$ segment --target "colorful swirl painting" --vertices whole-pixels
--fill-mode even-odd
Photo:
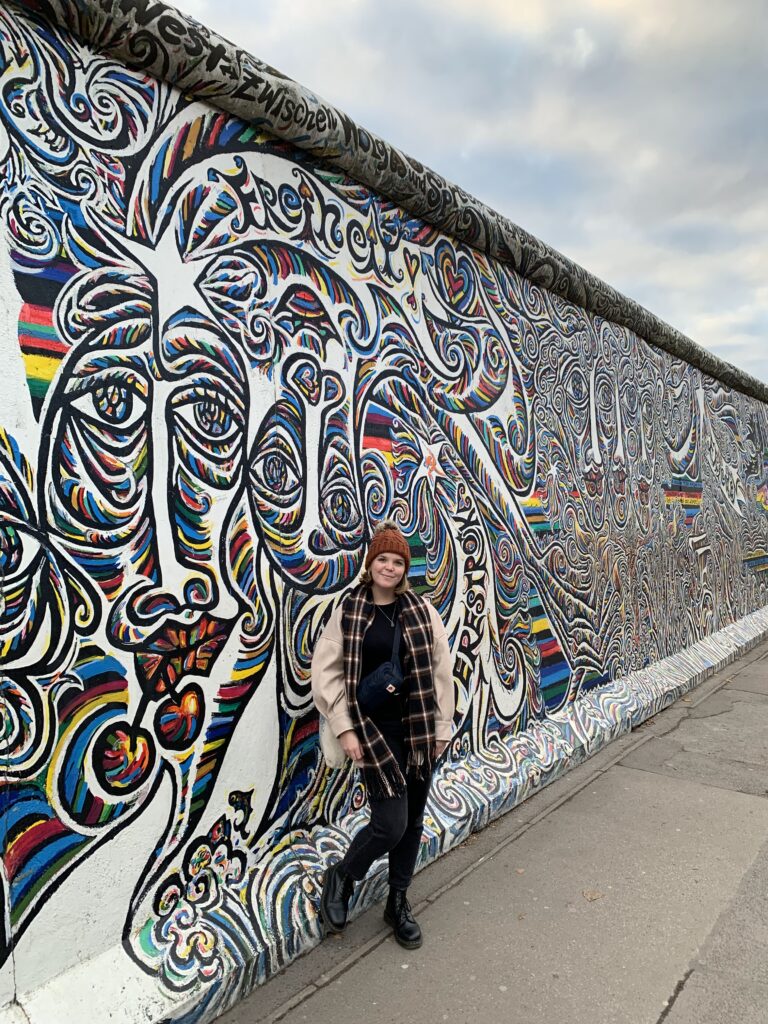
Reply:
[[[174,1020],[207,1021],[320,937],[316,908],[320,872],[365,812],[359,783],[322,765],[308,681],[312,645],[340,596],[360,572],[370,532],[385,515],[396,518],[411,544],[414,582],[434,602],[448,626],[455,662],[456,736],[431,795],[421,861],[437,856],[621,726],[657,709],[652,668],[768,606],[768,407],[522,276],[507,263],[450,237],[342,174],[247,124],[95,51],[38,16],[0,9],[0,348],[2,416],[0,431],[0,896],[0,995],[17,952],[14,984],[34,987],[113,946]],[[25,968],[25,953],[57,923],[81,938]],[[382,888],[374,876],[357,896],[361,906]]]

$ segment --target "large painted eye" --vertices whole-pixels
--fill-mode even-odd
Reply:
[[[225,442],[231,439],[237,430],[239,425],[233,411],[222,398],[214,394],[205,394],[179,404],[176,408],[176,414],[205,442]]]
[[[640,451],[639,436],[637,430],[633,427],[626,430],[624,441],[626,453],[627,457],[632,460],[636,458]]]
[[[265,521],[279,525],[280,531],[291,531],[299,525],[305,492],[304,481],[303,455],[305,435],[301,407],[289,399],[276,403],[265,419],[255,441],[249,465],[249,475],[252,494],[260,515]],[[287,535],[278,543],[288,543]]]
[[[625,384],[621,394],[624,406],[631,415],[635,414],[639,405],[638,390],[635,384],[630,381]]]
[[[106,382],[80,394],[71,401],[72,408],[100,425],[125,429],[134,426],[145,414],[147,407],[146,401],[132,386],[120,383]]]
[[[575,405],[580,407],[586,403],[589,391],[587,382],[583,373],[579,370],[575,370],[568,379],[567,388],[568,395]]]
[[[278,494],[283,494],[289,491],[295,484],[294,476],[289,461],[281,453],[272,453],[265,456],[262,462],[262,474],[265,483]]]
[[[324,510],[333,523],[342,529],[348,528],[352,523],[353,517],[356,518],[356,511],[353,497],[349,490],[342,486],[338,486],[325,495],[323,499]]]
[[[289,447],[281,438],[277,437],[271,444],[262,450],[252,464],[251,471],[255,483],[270,496],[272,502],[282,506],[292,503],[300,487],[300,469]]]
[[[18,580],[18,574],[27,573],[39,562],[42,550],[40,542],[30,533],[19,529],[11,522],[4,522],[0,516],[0,621],[4,616],[11,616],[18,611],[18,604],[26,599],[22,590],[11,584],[12,578]],[[3,581],[9,585],[10,590],[2,588]]]
[[[602,414],[609,414],[612,419],[615,412],[615,387],[613,381],[605,375],[601,374],[596,378],[595,391],[595,398],[598,411]]]

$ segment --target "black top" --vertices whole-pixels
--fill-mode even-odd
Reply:
[[[398,622],[399,606],[398,601],[385,605],[375,605],[374,618],[364,635],[362,651],[361,679],[376,669],[382,664],[391,660],[395,628]],[[405,641],[401,633],[399,652],[400,664],[405,680],[402,694],[389,696],[372,717],[377,725],[391,727],[402,722],[407,699],[407,678],[404,670],[406,651]]]

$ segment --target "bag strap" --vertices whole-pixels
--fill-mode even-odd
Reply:
[[[401,631],[400,624],[398,619],[395,629],[392,651],[390,660],[399,666],[399,651],[401,636]]]

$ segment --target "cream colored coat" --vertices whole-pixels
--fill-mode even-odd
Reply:
[[[346,698],[344,675],[343,640],[341,624],[342,608],[340,603],[315,645],[311,666],[311,685],[314,702],[321,715],[326,718],[334,735],[338,737],[344,732],[353,728]],[[436,729],[435,737],[437,741],[447,741],[451,738],[455,703],[453,679],[453,664],[446,629],[439,614],[427,599],[433,633],[432,666],[435,695]]]

